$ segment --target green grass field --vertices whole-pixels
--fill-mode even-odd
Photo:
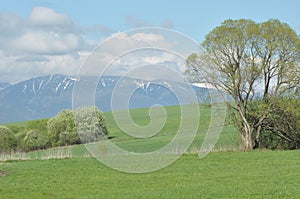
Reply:
[[[2,175],[0,178],[0,194],[1,198],[299,198],[300,192],[300,151],[257,151],[253,152],[216,152],[209,154],[205,159],[200,159],[195,155],[185,155],[173,164],[168,167],[156,172],[141,174],[129,174],[113,170],[103,165],[93,158],[80,158],[41,160],[19,161],[9,161],[0,163],[0,168]]]
[[[187,154],[183,155],[179,160],[167,167],[156,172],[140,174],[130,174],[117,171],[105,166],[90,155],[83,145],[70,146],[25,153],[0,155],[0,192],[0,198],[300,198],[300,151],[261,151],[245,152],[238,150],[241,140],[232,125],[224,126],[221,136],[212,153],[202,159],[195,154],[200,147],[209,124],[211,108],[204,106],[200,106],[201,114],[198,131],[194,141]],[[136,152],[144,152],[158,149],[171,141],[176,133],[180,119],[179,112],[179,107],[166,107],[168,118],[164,127],[157,135],[147,139],[140,139],[131,137],[122,132],[115,123],[111,113],[105,113],[112,142],[124,149]],[[147,109],[131,110],[132,118],[137,124],[144,125],[150,122]],[[25,126],[27,122],[8,124],[8,126]]]
[[[104,113],[106,119],[110,137],[112,137],[111,141],[119,147],[132,152],[148,152],[157,150],[171,142],[177,132],[180,121],[180,106],[172,106],[170,107],[166,107],[167,119],[165,124],[161,131],[156,135],[146,139],[141,139],[132,137],[121,131],[114,121],[112,113],[108,112]],[[79,146],[65,147],[61,147],[57,149],[53,149],[28,153],[24,154],[0,155],[0,160],[7,159],[42,159],[54,157],[75,157],[90,156],[83,145],[77,145]],[[240,137],[232,125],[224,125],[222,133],[214,149],[217,151],[236,150],[241,144]],[[198,132],[191,146],[188,151],[194,153],[198,151],[202,143],[210,122],[211,112],[211,108],[207,106],[200,106],[200,116]],[[133,121],[137,124],[142,126],[147,125],[150,121],[148,113],[148,109],[134,109],[130,111]],[[14,126],[25,127],[27,123],[25,122],[18,123],[5,124],[10,127]]]
[[[121,131],[115,123],[111,112],[105,113],[105,115],[108,125],[110,136],[115,137],[112,141],[118,146],[127,150],[135,152],[144,152],[153,151],[158,149],[170,142],[174,137],[177,132],[181,120],[180,115],[180,107],[176,106],[172,106],[170,107],[165,107],[167,114],[167,119],[165,124],[161,131],[156,135],[150,138],[144,139],[139,139],[129,136]],[[232,125],[225,125],[222,132],[221,137],[215,147],[215,150],[230,149],[234,149],[240,146],[240,140],[239,136],[236,131]],[[211,112],[211,108],[207,106],[200,106],[200,117],[198,131],[190,150],[194,150],[200,147],[208,128],[210,122]],[[132,120],[137,124],[144,126],[148,124],[150,120],[148,113],[148,109],[135,109],[131,111]]]

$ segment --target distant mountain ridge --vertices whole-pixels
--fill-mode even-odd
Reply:
[[[11,85],[11,84],[4,82],[0,82],[0,90],[2,90]]]
[[[73,77],[65,75],[58,74],[56,75],[52,75],[37,77],[11,85],[4,83],[2,87],[0,86],[0,124],[4,123],[28,120],[52,117],[62,110],[72,108],[72,95],[74,86],[77,80]],[[171,90],[168,88],[170,83],[163,81],[158,83],[137,79],[126,78],[124,81],[136,85],[137,88],[133,94],[129,102],[129,108],[145,108],[153,106],[155,104],[159,104],[164,106],[177,105],[179,104],[178,100]],[[111,111],[111,99],[113,90],[120,77],[116,76],[105,76],[100,79],[95,93],[96,105],[103,111]],[[199,102],[208,98],[208,89],[193,86],[194,90],[199,94]],[[89,81],[93,81],[96,79],[91,77]]]

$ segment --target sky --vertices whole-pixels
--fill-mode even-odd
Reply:
[[[251,19],[257,22],[262,22],[274,17],[287,23],[299,34],[300,30],[300,1],[296,0],[253,0],[249,1],[233,0],[187,0],[183,1],[177,0],[111,0],[107,1],[95,0],[76,1],[66,0],[0,0],[0,82],[15,83],[30,78],[43,75],[61,73],[71,75],[77,74],[79,68],[91,51],[100,42],[114,34],[136,28],[147,27],[159,27],[166,28],[181,32],[199,43],[203,41],[207,33],[227,19]]]

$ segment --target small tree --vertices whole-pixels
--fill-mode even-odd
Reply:
[[[73,115],[72,111],[66,110],[64,110],[61,112],[56,116],[48,120],[47,125],[48,132],[50,137],[50,139],[52,146],[55,146],[64,145],[65,142],[64,141],[60,141],[61,135],[63,133],[68,132],[76,132]]]
[[[17,147],[17,141],[15,136],[9,128],[4,126],[0,126],[0,153],[6,153],[14,151]]]
[[[24,138],[24,147],[26,151],[36,150],[41,149],[45,149],[49,147],[50,147],[50,143],[49,136],[45,133],[39,131],[35,129],[36,130],[29,130],[26,134]]]
[[[74,113],[75,118],[75,122],[77,130],[82,142],[85,143],[95,142],[98,141],[108,134],[108,130],[107,130],[104,118],[98,108],[94,107],[83,107],[85,108],[80,108],[75,110]]]

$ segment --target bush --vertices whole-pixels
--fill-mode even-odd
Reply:
[[[25,149],[24,139],[28,131],[29,130],[24,129],[20,131],[19,131],[15,134],[17,141],[17,146],[18,144],[17,150],[20,151],[24,151]]]
[[[68,145],[84,143],[88,143],[98,141],[108,134],[105,122],[101,112],[95,107],[83,107],[85,108],[80,108],[73,111],[65,110],[60,113],[55,117],[48,120],[47,124],[48,132],[50,136],[50,140],[53,146],[64,146]]]
[[[95,142],[100,140],[108,134],[104,118],[98,108],[94,107],[85,107],[72,111],[68,110],[64,110],[54,117],[49,119],[45,119],[30,121],[27,123],[26,127],[12,126],[13,132],[9,127],[0,126],[0,153],[6,153],[18,150],[19,151],[29,151],[50,148],[48,147],[63,146],[85,143]]]
[[[34,129],[38,130],[42,132],[47,132],[47,125],[48,119],[42,119],[38,120],[33,120],[28,122],[26,128],[30,130],[30,129]]]
[[[264,127],[265,125],[264,139],[269,140],[269,143],[263,142],[262,143],[264,147],[276,149],[300,149],[300,100],[298,99],[282,98],[272,105],[272,110],[268,116],[265,122]]]
[[[16,150],[17,146],[17,140],[15,136],[12,131],[8,128],[3,126],[0,126],[0,153],[6,153],[11,152]]]
[[[63,111],[53,118],[49,119],[47,123],[47,127],[50,138],[50,139],[52,146],[63,146],[65,142],[61,140],[59,139],[64,138],[66,137],[60,134],[64,134],[76,131],[74,121],[73,115],[72,111],[67,110],[63,110]]]
[[[94,107],[85,107],[83,108],[79,108],[74,111],[74,115],[76,127],[82,143],[86,143],[95,142],[100,140],[105,136],[109,133],[108,132],[104,118],[98,108]]]
[[[259,139],[259,148],[276,149],[300,149],[300,100],[291,98],[282,98],[275,101],[270,108],[269,112],[263,122],[261,135]],[[263,102],[259,101],[254,101],[251,105],[252,108],[249,112],[248,118],[250,122],[251,119],[256,117],[256,115],[260,114],[264,108]]]
[[[26,129],[25,128],[24,126],[10,125],[8,127],[13,133],[14,134],[16,135],[17,134],[20,132],[22,132]]]
[[[49,147],[50,145],[49,138],[47,134],[35,129],[36,130],[29,130],[26,134],[26,135],[24,139],[24,147],[26,151],[34,150],[45,149]]]
[[[58,145],[61,146],[65,146],[77,144],[80,144],[81,142],[79,137],[77,131],[71,130],[73,131],[65,131],[60,133],[59,138]]]

